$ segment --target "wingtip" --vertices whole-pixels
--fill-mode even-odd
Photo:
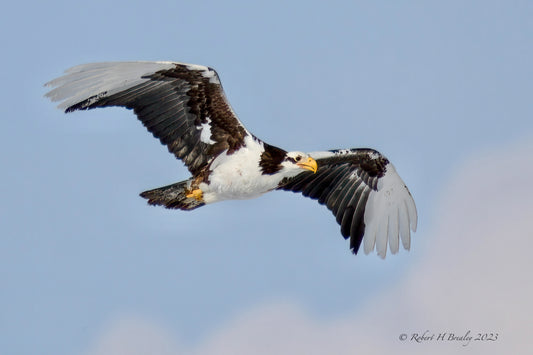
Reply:
[[[417,228],[418,220],[418,214],[417,210],[416,205],[412,196],[409,191],[410,190],[407,190],[409,194],[409,199],[407,202],[407,208],[409,217],[410,227],[413,232],[416,232]]]
[[[417,228],[418,218],[416,212],[412,223],[411,224],[411,230],[414,232],[418,231],[417,230]]]
[[[377,254],[380,258],[380,259],[384,260],[386,257],[386,248],[383,252],[379,251],[378,250]]]

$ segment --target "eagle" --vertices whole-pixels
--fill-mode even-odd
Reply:
[[[202,206],[224,200],[254,198],[273,190],[291,191],[318,201],[332,212],[340,226],[341,235],[349,241],[351,251],[356,255],[362,243],[366,255],[375,249],[380,257],[385,258],[388,244],[391,253],[399,252],[399,240],[407,251],[410,247],[411,231],[416,232],[417,213],[414,201],[408,189],[388,159],[376,150],[365,148],[340,149],[314,152],[287,151],[267,143],[248,131],[240,121],[226,97],[217,72],[208,66],[165,61],[150,62],[137,61],[133,62],[107,62],[78,65],[65,71],[64,75],[45,84],[52,88],[45,96],[60,103],[58,107],[68,113],[73,111],[115,106],[131,109],[142,123],[174,156],[185,164],[192,176],[187,180],[143,192],[139,195],[147,200],[148,204],[163,206],[170,209],[193,210]]]

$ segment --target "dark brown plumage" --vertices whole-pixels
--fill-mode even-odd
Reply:
[[[237,117],[226,98],[217,73],[210,67],[172,62],[119,62],[115,63],[93,63],[71,68],[65,75],[48,83],[55,88],[46,95],[54,101],[63,101],[60,106],[67,112],[100,107],[119,106],[132,109],[144,126],[179,159],[185,163],[192,175],[191,179],[140,193],[149,203],[175,209],[190,210],[221,200],[252,198],[275,189],[298,192],[323,204],[334,214],[344,237],[350,239],[350,248],[356,254],[363,243],[365,252],[377,249],[380,256],[385,257],[388,243],[393,254],[398,251],[400,237],[404,248],[410,249],[410,230],[416,230],[417,216],[415,204],[407,188],[389,161],[379,153],[371,149],[346,149],[310,153],[289,152],[263,142],[247,131]]]
[[[248,133],[239,121],[226,98],[216,72],[210,68],[211,76],[206,76],[205,71],[192,69],[182,64],[176,64],[170,69],[160,70],[153,74],[142,77],[145,81],[132,87],[126,91],[107,96],[107,92],[102,92],[74,105],[67,107],[65,112],[99,107],[120,106],[133,110],[139,119],[147,129],[167,147],[169,151],[184,162],[192,174],[198,173],[208,162],[211,157],[219,154],[227,149],[229,154],[242,147],[244,138]],[[210,139],[214,144],[208,144],[201,139],[201,131],[196,127],[209,123],[210,129]]]

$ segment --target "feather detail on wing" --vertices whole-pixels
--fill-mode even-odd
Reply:
[[[240,122],[226,98],[217,73],[210,67],[173,62],[108,62],[80,65],[67,70],[65,75],[46,84],[54,88],[45,95],[53,101],[61,101],[59,107],[67,112],[98,107],[120,106],[132,109],[143,124],[152,134],[168,147],[169,151],[184,162],[193,174],[203,167],[215,156],[224,151],[230,154],[242,146],[246,135],[250,134]]]
[[[353,253],[357,253],[362,241],[365,254],[376,249],[379,256],[385,257],[388,245],[393,254],[399,251],[399,238],[407,251],[410,247],[410,231],[416,231],[417,221],[417,213],[413,198],[391,163],[377,151],[370,149],[345,149],[321,152],[309,153],[317,162],[318,168],[316,175],[307,170],[292,178],[284,179],[277,189],[299,192],[325,205],[336,217],[337,222],[341,225],[341,233],[346,238],[350,238],[350,247]]]

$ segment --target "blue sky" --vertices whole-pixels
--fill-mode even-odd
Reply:
[[[486,183],[485,199],[493,186],[503,192],[522,182],[525,197],[532,189],[519,175],[532,162],[528,143],[533,137],[533,45],[533,4],[527,1],[367,2],[254,2],[104,1],[83,2],[50,1],[11,4],[1,15],[2,79],[1,181],[0,316],[0,353],[105,354],[107,344],[125,344],[133,338],[116,338],[116,329],[132,329],[138,339],[149,333],[179,343],[179,347],[200,353],[234,325],[236,330],[257,314],[284,314],[284,307],[296,307],[296,325],[312,318],[317,329],[340,319],[364,320],[373,301],[387,295],[401,297],[415,270],[424,269],[427,261],[455,272],[453,246],[461,247],[463,234],[445,230],[456,226],[454,206],[463,204],[458,191],[468,195],[467,186],[455,183],[479,161],[485,174],[464,181]],[[188,213],[147,206],[137,193],[187,178],[188,172],[127,110],[109,109],[65,115],[44,98],[43,84],[76,64],[112,60],[172,60],[213,66],[218,72],[230,101],[247,128],[266,141],[289,150],[314,150],[368,146],[379,150],[391,160],[415,197],[419,214],[419,229],[412,239],[412,251],[380,260],[375,254],[352,256],[331,213],[312,201],[284,192],[274,192],[255,200],[223,202]],[[376,341],[397,341],[397,328],[372,335]],[[400,318],[423,329],[430,325],[409,313]],[[472,226],[467,242],[484,241],[485,235]],[[439,257],[435,246],[450,245],[450,258]],[[508,217],[512,225],[529,226],[525,217]],[[485,324],[478,313],[468,320],[470,325]],[[505,157],[524,157],[515,164],[505,164]],[[492,207],[511,200],[482,200]],[[466,283],[457,293],[476,294]],[[479,265],[465,257],[460,267]],[[462,332],[463,321],[447,324]],[[497,212],[486,223],[496,223]]]

